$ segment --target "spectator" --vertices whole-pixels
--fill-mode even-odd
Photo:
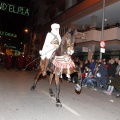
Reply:
[[[111,77],[109,78],[114,77],[115,77],[116,69],[115,61],[112,59],[111,58],[110,63],[108,66],[108,71],[107,69],[108,73],[108,77]]]
[[[84,67],[89,67],[90,63],[90,61],[89,60],[85,60],[85,62],[83,66],[84,70],[86,68]]]
[[[88,80],[87,83],[88,84],[90,84],[92,89],[95,90],[96,84],[98,79],[98,75],[97,75],[99,71],[98,67],[99,66],[95,67],[95,71],[93,77],[90,77],[92,78]]]
[[[119,58],[117,57],[115,58],[115,62],[116,68],[118,65]]]
[[[120,71],[119,69],[118,75],[111,79],[111,82],[108,87],[107,94],[110,95],[111,95],[114,89],[115,88],[118,92],[117,96],[119,96],[120,94],[119,95],[120,91]]]
[[[23,69],[24,65],[24,56],[21,54],[22,55],[18,56],[18,70],[19,70]]]
[[[101,84],[103,85],[104,91],[102,92],[106,92],[107,88],[106,79],[107,73],[107,69],[106,71],[105,65],[100,62],[98,64],[98,71],[99,75],[96,76],[98,76],[97,85],[95,90],[97,91]]]
[[[85,69],[85,77],[82,83],[82,85],[86,87],[87,85],[87,81],[93,77],[92,72],[90,68],[86,66]]]
[[[94,59],[92,59],[90,63],[89,68],[91,69],[92,73],[93,74],[94,74],[94,70],[96,65],[96,63]]]
[[[105,61],[103,61],[103,63],[105,66],[106,70],[108,70],[108,63]]]
[[[118,73],[120,70],[120,61],[119,59],[118,64],[116,68],[116,75],[118,75]]]
[[[7,54],[5,60],[6,58],[6,63],[5,63],[7,71],[8,70],[10,70],[11,69],[12,57],[10,54]]]

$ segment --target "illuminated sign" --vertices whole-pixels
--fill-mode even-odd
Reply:
[[[14,13],[22,15],[29,16],[29,9],[24,7],[14,5],[6,3],[0,3],[0,10],[2,10]]]
[[[12,37],[17,37],[17,34],[6,32],[4,31],[0,31],[0,35]]]
[[[14,46],[6,46],[8,45],[4,46],[7,48],[16,49],[16,47]]]

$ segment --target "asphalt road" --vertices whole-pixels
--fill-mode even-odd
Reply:
[[[36,91],[31,91],[30,88],[33,84],[34,78],[37,72],[35,71],[24,71],[10,70],[0,69],[0,120],[120,120],[120,98],[116,98],[114,93],[112,96],[110,96],[105,94],[100,91],[102,90],[96,91],[98,92],[90,90],[92,89],[86,88],[82,88],[81,94],[76,94],[74,88],[75,84],[71,83],[69,83],[64,80],[61,82],[61,86],[60,99],[62,103],[62,107],[56,107],[55,97],[51,98],[49,94],[49,86],[48,81],[49,75],[48,77],[44,79],[40,79],[35,90]],[[53,84],[53,88],[54,92],[56,91],[54,82]]]

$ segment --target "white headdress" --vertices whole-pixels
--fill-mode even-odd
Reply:
[[[54,23],[51,25],[51,29],[58,28],[60,28],[60,25],[56,23]]]
[[[60,28],[60,25],[56,23],[53,23],[51,26],[51,30],[52,28],[51,32],[56,35],[59,35],[59,30],[56,30],[56,28]]]

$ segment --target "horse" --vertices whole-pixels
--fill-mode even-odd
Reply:
[[[71,57],[74,52],[74,45],[75,39],[78,34],[78,36],[82,33],[77,32],[77,30],[71,30],[71,29],[66,32],[66,33],[62,38],[61,44],[59,48],[56,52],[57,53],[59,53],[59,57],[58,55],[54,53],[53,57],[51,58],[50,63],[47,68],[48,71],[50,71],[49,83],[50,85],[49,92],[51,97],[55,96],[55,94],[54,94],[51,86],[52,84],[53,78],[55,79],[56,87],[56,106],[59,107],[59,106],[61,107],[62,105],[59,98],[60,90],[60,77],[62,77],[62,74],[65,73],[67,75],[69,71],[69,74],[71,74],[75,72],[76,70],[75,65]],[[42,60],[40,60],[40,63],[38,73],[37,73],[35,78],[34,83],[31,88],[31,90],[34,90],[36,87],[40,74],[44,71],[44,66],[43,68],[44,61]],[[80,77],[80,73],[78,76],[78,80]],[[70,77],[68,74],[68,79],[70,79]]]

